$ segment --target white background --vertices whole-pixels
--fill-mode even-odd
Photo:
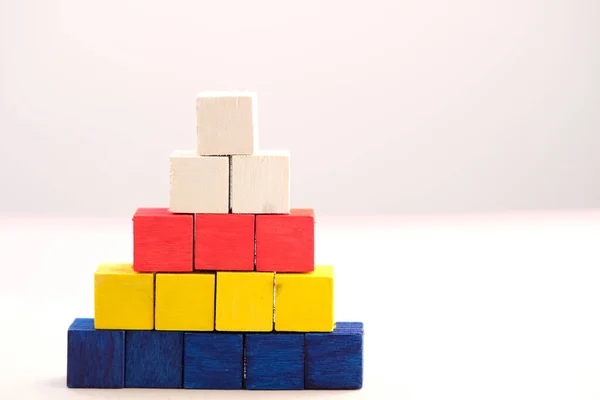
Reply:
[[[600,399],[600,213],[582,210],[599,207],[600,135],[600,2],[593,0],[317,1],[149,1],[0,0],[0,188],[0,310],[0,399],[176,398],[205,398],[518,399]],[[317,261],[336,267],[336,320],[362,320],[365,324],[365,386],[362,391],[282,393],[102,390],[66,390],[66,329],[75,317],[93,316],[93,273],[99,262],[132,259],[131,216],[139,206],[166,206],[168,197],[168,155],[175,149],[195,148],[194,96],[198,90],[252,90],[259,93],[260,147],[290,149],[292,156],[292,205],[317,210]],[[582,209],[574,213],[533,211]]]
[[[197,91],[238,89],[258,92],[261,147],[290,149],[292,156],[292,202],[295,207],[314,207],[320,215],[362,215],[376,213],[425,213],[599,207],[600,133],[600,3],[596,0],[372,0],[368,1],[308,0],[297,2],[274,0],[173,1],[141,0],[86,2],[76,0],[0,0],[0,179],[4,193],[0,198],[0,211],[129,216],[138,205],[165,205],[168,197],[168,155],[175,149],[195,147],[195,95]]]

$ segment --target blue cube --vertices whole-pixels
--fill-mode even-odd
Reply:
[[[242,389],[243,377],[243,335],[235,333],[184,333],[184,360],[183,387],[191,389]]]
[[[245,368],[246,372],[245,385],[246,389],[255,390],[304,390],[304,334],[281,333],[245,334]]]
[[[125,387],[130,388],[182,388],[183,378],[183,332],[153,331],[127,331],[125,342]]]
[[[77,318],[71,325],[68,330],[67,367],[67,387],[72,388],[123,388],[124,382],[125,332],[121,330],[95,330],[94,325],[94,320],[89,318]]]
[[[333,332],[329,333],[309,333],[305,334],[306,358],[306,372],[305,389],[362,389],[363,377],[363,339],[364,333],[363,324],[359,322],[338,322]]]

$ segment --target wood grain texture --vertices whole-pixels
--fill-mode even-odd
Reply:
[[[173,214],[165,208],[139,208],[133,217],[134,256],[133,267],[136,272],[189,272],[193,270],[193,237],[194,216],[190,214]]]
[[[304,390],[304,355],[305,351],[304,344],[304,334],[266,333],[268,334],[245,334],[245,369],[246,373],[245,384],[246,389],[253,390]]]
[[[247,214],[196,214],[195,233],[195,270],[233,271],[254,271],[254,234],[255,216]]]
[[[305,273],[277,273],[275,281],[275,331],[304,332],[331,332],[334,327],[334,271],[332,266],[315,266],[314,272]]]
[[[258,141],[257,99],[254,92],[205,92],[197,94],[196,103],[197,127],[197,155],[218,155],[251,154],[257,149]]]
[[[237,156],[231,156],[230,201],[232,212],[237,213],[260,214],[288,214],[290,210],[290,155],[288,151],[262,151],[253,155]]]
[[[361,389],[363,384],[363,341],[364,333],[363,324],[359,322],[338,322],[334,331],[330,333],[309,333],[305,334],[306,356],[306,374],[305,385],[306,389]]]
[[[217,331],[264,332],[273,330],[273,290],[274,274],[266,272],[217,272],[216,297],[216,312],[215,323]]]
[[[138,273],[134,271],[131,264],[101,264],[95,273],[94,282],[94,305],[95,317],[94,321],[96,329],[148,330],[154,329],[154,273]]]
[[[67,363],[67,387],[72,388],[124,388],[124,383],[125,332],[116,330],[106,331],[99,331],[94,328],[94,320],[87,318],[77,318],[71,325],[68,330]]]
[[[229,157],[205,157],[196,155],[192,150],[180,150],[172,153],[170,157],[170,186],[169,211],[176,213],[229,213]]]
[[[183,383],[183,332],[133,331],[127,331],[125,342],[125,387],[130,388],[181,388]]]
[[[207,273],[156,273],[155,304],[155,330],[186,331],[214,331],[215,283],[215,274]]]
[[[314,229],[315,221],[313,209],[291,209],[290,214],[278,215],[256,215],[256,271],[290,272],[310,272],[314,270],[314,256],[315,252]]]
[[[243,382],[243,335],[231,333],[184,333],[184,362],[183,387],[190,389],[241,389]]]

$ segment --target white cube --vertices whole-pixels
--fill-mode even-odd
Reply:
[[[285,214],[290,212],[290,156],[288,151],[262,151],[253,155],[231,156],[230,198],[232,213],[273,214]]]
[[[170,186],[169,211],[177,213],[229,213],[229,158],[216,156],[212,157],[198,156],[194,150],[174,151],[170,157]]]
[[[251,92],[207,92],[198,94],[196,101],[197,129],[197,155],[229,155],[252,154],[257,150],[258,136],[256,94]]]

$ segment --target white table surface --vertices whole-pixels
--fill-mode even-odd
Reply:
[[[218,399],[251,398],[287,399],[296,398],[375,399],[600,399],[600,212],[585,213],[537,214],[432,218],[371,217],[357,218],[317,218],[316,261],[336,266],[336,320],[359,320],[365,322],[365,360],[364,389],[356,392],[245,392],[169,390],[70,390],[66,388],[66,330],[75,317],[93,317],[93,271],[101,261],[131,261],[132,247],[130,218],[103,220],[0,216],[0,399]]]

